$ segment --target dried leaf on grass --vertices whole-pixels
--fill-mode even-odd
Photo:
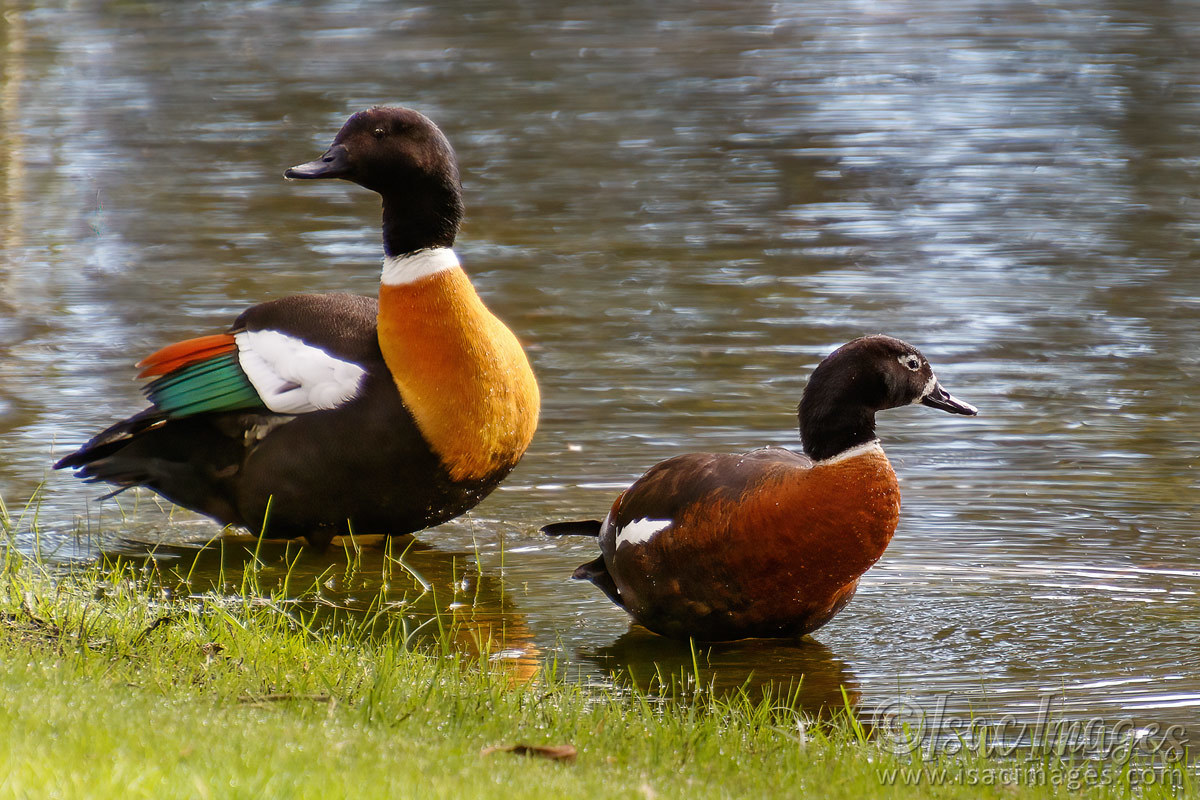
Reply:
[[[497,752],[512,753],[518,755],[535,756],[557,761],[573,762],[577,755],[577,749],[572,745],[544,745],[513,744],[486,747],[481,750],[481,756],[487,756]]]

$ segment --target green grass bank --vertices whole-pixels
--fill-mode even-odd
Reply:
[[[790,711],[784,699],[699,694],[662,701],[638,691],[580,686],[548,663],[530,679],[492,664],[484,641],[473,656],[463,654],[449,629],[419,645],[407,623],[389,621],[390,609],[339,617],[316,605],[293,601],[297,588],[263,590],[247,570],[239,593],[171,597],[145,565],[98,565],[63,571],[20,556],[9,546],[0,561],[0,798],[53,797],[253,798],[566,796],[571,798],[842,797],[1167,797],[1196,793],[1195,781],[1181,768],[1183,785],[1139,783],[1137,771],[1118,764],[1065,764],[1054,758],[995,761],[974,758],[922,764],[894,756],[849,714],[819,723]],[[554,758],[487,749],[513,745],[557,747]],[[1087,777],[1090,768],[1109,777]]]

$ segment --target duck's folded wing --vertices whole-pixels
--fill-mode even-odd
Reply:
[[[196,338],[170,345],[140,362],[141,377],[155,377],[145,388],[146,395],[158,410],[171,419],[206,413],[253,409],[264,409],[283,414],[300,414],[337,407],[357,395],[365,370],[360,364],[334,356],[325,350],[283,331],[264,328]]]
[[[812,462],[808,457],[782,448],[770,447],[739,454],[692,453],[670,458],[652,467],[617,498],[606,522],[618,542],[635,543],[648,540],[685,517],[698,514],[709,524],[715,524],[724,515],[729,515],[756,492],[758,487],[783,475],[811,468]],[[606,533],[602,530],[600,534],[603,541]]]

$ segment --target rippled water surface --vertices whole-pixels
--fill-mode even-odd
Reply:
[[[536,531],[546,521],[601,514],[615,493],[656,460],[691,450],[798,444],[793,409],[812,366],[842,341],[884,331],[921,346],[951,392],[981,407],[976,420],[906,408],[881,415],[879,431],[900,478],[905,505],[896,538],[848,608],[809,642],[733,644],[701,653],[706,677],[722,685],[802,681],[804,704],[841,703],[840,686],[865,710],[899,697],[984,714],[1033,714],[1049,693],[1071,715],[1191,725],[1200,733],[1200,411],[1200,274],[1195,265],[1200,217],[1200,5],[1131,2],[735,2],[693,3],[455,3],[397,9],[390,4],[190,3],[6,4],[0,33],[0,493],[17,509],[39,489],[41,541],[17,544],[80,560],[165,542],[157,557],[207,580],[238,547],[194,553],[217,527],[178,509],[169,517],[149,495],[96,504],[97,489],[47,469],[53,458],[142,403],[130,364],[168,341],[222,329],[247,304],[297,291],[376,291],[379,257],[377,198],[348,185],[286,184],[281,170],[319,154],[348,113],[376,102],[413,105],[439,121],[461,156],[469,218],[458,251],[483,295],[528,345],[543,391],[540,433],[522,465],[496,494],[464,519],[421,534],[406,563],[438,592],[420,601],[504,641],[499,654],[529,669],[554,654],[589,681],[625,666],[635,677],[690,668],[690,651],[639,631],[593,587],[566,579],[593,552],[587,541],[546,541]],[[367,579],[342,587],[343,554],[301,555],[300,574],[325,576],[330,596],[352,603],[379,591]]]

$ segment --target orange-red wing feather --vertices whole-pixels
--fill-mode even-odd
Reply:
[[[164,375],[192,363],[236,350],[235,337],[231,334],[215,334],[186,340],[169,345],[140,361],[135,366],[142,370],[137,377],[144,378],[159,375]]]

